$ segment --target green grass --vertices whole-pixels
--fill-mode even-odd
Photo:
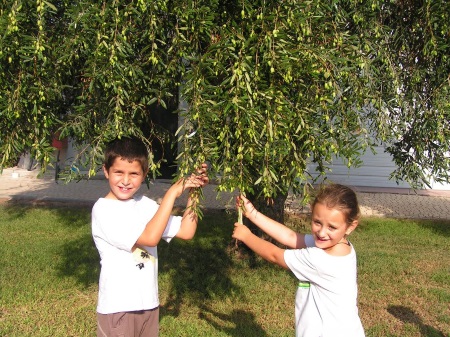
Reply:
[[[296,281],[290,273],[234,248],[231,232],[236,216],[220,212],[205,212],[195,239],[188,242],[174,240],[171,244],[161,243],[159,247],[161,316],[161,337],[188,336],[285,337],[294,335],[293,315]],[[0,337],[49,336],[95,336],[95,313],[99,268],[99,259],[90,234],[90,209],[0,204],[0,321]],[[350,238],[358,253],[359,275],[359,302],[360,314],[368,337],[450,336],[450,239],[450,222],[401,220],[369,218],[364,220]],[[293,218],[288,221],[293,227],[298,227]]]

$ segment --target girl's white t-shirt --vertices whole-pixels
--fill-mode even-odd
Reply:
[[[299,281],[296,297],[295,309],[296,337],[361,337],[365,336],[363,328],[358,314],[357,303],[357,277],[356,254],[352,245],[350,254],[343,256],[331,256],[323,250],[314,246],[314,240],[312,235],[305,235],[305,242],[308,247],[303,249],[286,250],[284,256],[285,262]]]
[[[131,250],[147,224],[156,212],[159,206],[155,201],[143,196],[124,201],[101,198],[95,203],[92,212],[92,233],[94,241],[100,255],[101,270],[100,274],[97,313],[106,314],[128,311],[146,310],[155,308],[159,306],[158,289],[158,262],[157,247],[142,247],[143,251],[139,249],[133,254]],[[162,237],[168,243],[179,231],[181,224],[181,216],[171,216]]]

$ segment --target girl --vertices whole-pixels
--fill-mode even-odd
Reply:
[[[358,313],[357,305],[356,258],[355,250],[346,237],[357,227],[360,213],[356,195],[353,190],[345,186],[337,184],[330,184],[321,189],[311,205],[312,215],[311,228],[312,234],[305,235],[297,233],[280,223],[258,212],[250,201],[243,196],[237,197],[237,207],[242,207],[243,215],[262,230],[281,244],[291,248],[286,250],[256,236],[244,224],[236,223],[232,237],[240,240],[256,253],[267,260],[293,272],[299,281],[296,297],[295,309],[296,337],[364,337],[364,331]]]

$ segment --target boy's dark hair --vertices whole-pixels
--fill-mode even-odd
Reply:
[[[107,144],[106,148],[105,153],[104,165],[107,171],[112,166],[116,158],[121,158],[129,161],[130,162],[135,161],[139,162],[143,170],[144,174],[148,171],[148,153],[147,149],[145,145],[139,138],[135,137],[120,137],[122,138],[117,138]]]
[[[339,210],[345,215],[347,223],[350,224],[354,221],[359,219],[360,215],[360,210],[356,194],[352,189],[346,186],[338,184],[329,184],[321,187],[313,202],[312,201],[311,210],[318,202],[322,204],[329,208],[334,208]]]

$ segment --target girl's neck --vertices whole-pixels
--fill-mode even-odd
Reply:
[[[347,240],[343,240],[328,249],[323,250],[328,254],[334,256],[345,256],[350,254],[351,252],[351,246],[349,241]]]

